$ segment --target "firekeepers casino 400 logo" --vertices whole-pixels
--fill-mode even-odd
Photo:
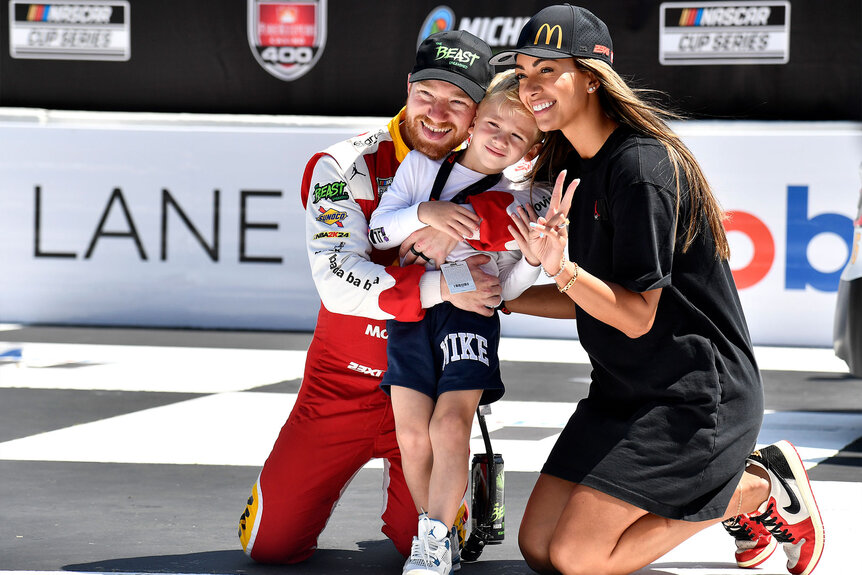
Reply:
[[[291,81],[298,79],[312,69],[321,56],[326,42],[326,26],[327,0],[248,0],[248,37],[251,49],[256,59],[267,72],[282,80]]]

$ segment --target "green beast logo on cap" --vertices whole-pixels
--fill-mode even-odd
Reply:
[[[465,68],[469,68],[481,56],[472,52],[453,47],[448,47],[438,43],[435,60],[448,60],[450,65]]]
[[[337,181],[323,185],[315,184],[313,192],[313,202],[314,204],[318,203],[322,198],[330,201],[336,201],[348,199],[348,193],[344,190],[346,183],[341,181]]]

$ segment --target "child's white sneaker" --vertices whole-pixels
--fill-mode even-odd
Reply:
[[[418,536],[414,538],[411,550],[411,554],[404,566],[402,575],[452,575],[452,557],[450,539],[450,531],[443,522],[429,518],[426,514],[422,514],[419,519]]]

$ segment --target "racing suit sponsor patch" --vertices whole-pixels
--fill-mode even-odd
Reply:
[[[379,227],[369,230],[369,239],[371,243],[376,245],[382,242],[388,242],[389,238],[386,233],[384,227]]]
[[[320,232],[314,235],[312,239],[316,240],[324,238],[346,238],[350,237],[350,232],[340,231],[330,231],[326,232]]]
[[[315,219],[328,225],[335,225],[338,227],[343,227],[342,221],[343,221],[347,218],[348,214],[347,212],[342,212],[331,208],[323,210],[325,209],[319,206],[318,210],[321,214]]]
[[[359,364],[355,362],[350,362],[347,368],[356,371],[363,374],[369,375],[373,377],[382,377],[383,371],[382,369],[375,369],[365,366]]]
[[[346,183],[342,181],[336,181],[325,184],[315,184],[313,191],[313,203],[317,204],[323,199],[333,202],[348,199],[349,195],[345,188],[346,187]]]

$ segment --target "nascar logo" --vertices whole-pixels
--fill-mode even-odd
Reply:
[[[109,23],[113,9],[111,6],[99,5],[40,4],[30,4],[25,21],[34,22],[67,23],[98,23],[105,24]]]
[[[731,7],[699,8],[688,8],[681,10],[678,22],[678,26],[768,26],[771,8],[767,6],[729,6]]]

